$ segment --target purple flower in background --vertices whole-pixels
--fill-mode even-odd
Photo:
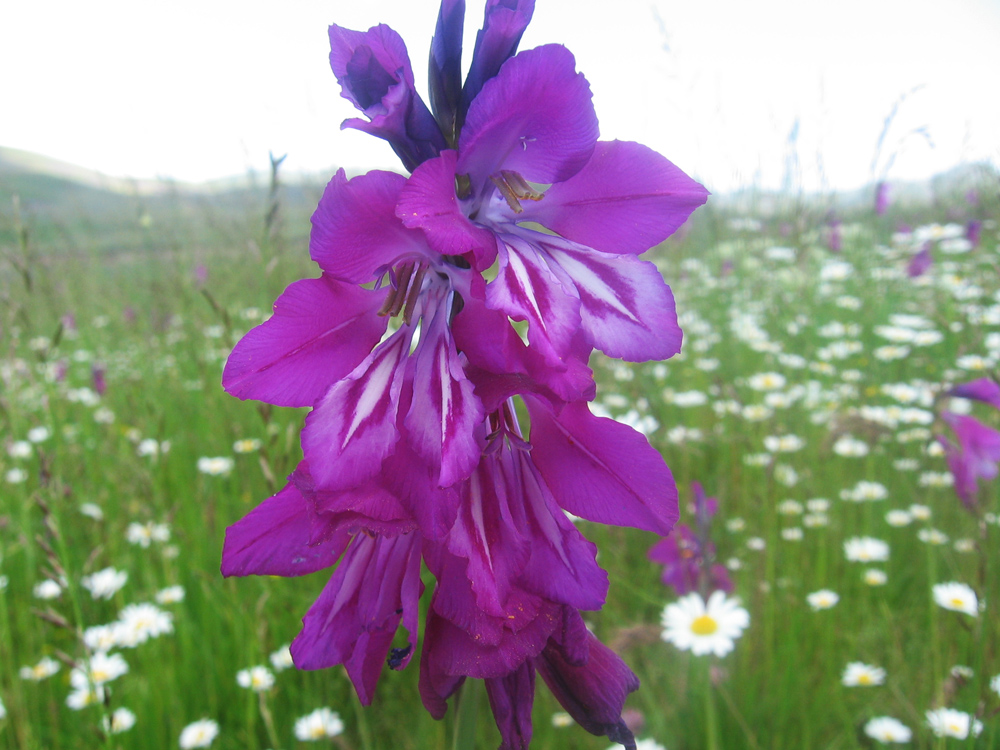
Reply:
[[[876,186],[875,199],[875,210],[877,215],[881,216],[885,214],[890,204],[890,186],[888,182],[884,181],[880,181]]]
[[[981,241],[982,229],[982,221],[976,220],[971,220],[967,223],[966,230],[966,238],[973,247],[978,247]]]
[[[827,246],[832,252],[841,253],[843,245],[842,238],[842,222],[838,219],[834,217],[829,219],[827,225],[826,234]]]
[[[910,278],[916,278],[926,273],[930,268],[933,262],[933,258],[931,252],[931,243],[925,243],[921,250],[914,254],[911,258],[907,266],[907,273]]]
[[[700,483],[694,481],[692,488],[695,496],[694,509],[697,531],[684,524],[678,524],[671,535],[657,542],[647,553],[650,560],[665,565],[661,578],[664,585],[673,588],[678,595],[683,595],[698,590],[704,597],[714,590],[733,591],[733,584],[725,567],[715,562],[715,547],[710,540],[710,521],[717,511],[717,500],[706,496]]]
[[[945,411],[940,415],[955,435],[956,445],[940,434],[937,438],[944,448],[949,468],[953,476],[956,493],[965,505],[973,511],[977,508],[978,479],[990,480],[996,478],[1000,461],[1000,432],[985,425],[973,417]],[[1000,384],[988,378],[982,378],[952,388],[947,395],[980,401],[1000,410]]]
[[[597,549],[566,516],[669,535],[678,517],[676,486],[663,459],[639,431],[589,412],[596,388],[588,362],[594,349],[631,361],[667,358],[680,350],[681,334],[671,292],[654,264],[638,257],[678,229],[709,193],[669,161],[640,144],[600,140],[590,89],[569,51],[557,44],[516,52],[534,8],[533,0],[488,0],[466,79],[462,81],[463,0],[442,0],[430,53],[430,110],[416,90],[408,53],[399,36],[384,24],[362,32],[330,26],[331,65],[345,96],[365,114],[344,124],[388,141],[411,176],[375,171],[350,179],[341,170],[330,181],[312,218],[309,251],[322,276],[292,282],[274,303],[274,315],[239,341],[224,369],[223,386],[235,397],[310,409],[301,436],[303,459],[285,487],[227,530],[222,574],[298,576],[334,567],[290,651],[300,669],[344,665],[363,704],[371,703],[383,666],[402,670],[420,647],[420,698],[437,719],[466,678],[483,679],[505,749],[528,747],[536,673],[581,727],[634,749],[634,738],[621,717],[625,698],[639,683],[625,663],[586,630],[579,612],[603,607],[609,580],[596,561]],[[715,507],[697,488],[699,560],[709,565],[708,519]],[[435,579],[420,639],[421,562]],[[407,631],[406,645],[392,647],[400,624]],[[730,583],[715,567],[707,568],[720,588]],[[517,414],[530,417],[530,429],[522,431]],[[527,342],[512,322],[527,322]]]
[[[106,367],[102,364],[97,363],[93,364],[91,369],[93,386],[95,391],[98,395],[103,396],[107,390],[106,373]]]

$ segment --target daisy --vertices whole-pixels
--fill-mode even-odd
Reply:
[[[842,676],[842,684],[849,687],[860,686],[872,686],[884,684],[886,674],[885,670],[879,667],[869,665],[859,662],[851,662],[846,666]]]
[[[989,688],[999,695],[1000,695],[1000,673],[991,679],[989,683]]]
[[[242,687],[253,690],[255,692],[262,692],[271,688],[274,684],[275,679],[273,673],[264,666],[255,666],[248,669],[240,670],[236,676],[237,683]]]
[[[129,671],[128,665],[120,654],[109,654],[98,652],[91,657],[85,668],[78,667],[70,671],[70,683],[77,690],[85,690],[91,685],[100,686],[125,674]]]
[[[926,711],[927,724],[937,737],[954,737],[960,739],[964,739],[968,737],[971,729],[973,736],[977,736],[982,732],[983,726],[982,722],[974,719],[967,713],[953,709],[943,708]]]
[[[199,748],[208,747],[213,741],[218,734],[219,730],[218,723],[210,719],[202,719],[186,726],[182,731],[179,740],[179,745],[182,750],[188,750],[192,748]]]
[[[696,656],[711,653],[721,657],[733,650],[735,640],[740,637],[750,620],[748,612],[739,605],[738,599],[727,599],[723,591],[714,591],[706,603],[698,593],[694,592],[665,607],[661,617],[661,622],[664,628],[661,638],[682,650],[691,650]]]
[[[829,609],[836,605],[839,600],[839,595],[832,591],[823,589],[809,594],[805,598],[814,611]]]
[[[93,599],[109,599],[123,587],[128,579],[128,572],[109,567],[101,570],[89,576],[84,576],[81,580],[81,584],[90,592]]]
[[[863,581],[870,586],[878,586],[885,585],[887,581],[887,576],[885,572],[879,569],[873,568],[866,570],[863,575]]]
[[[894,527],[900,527],[905,526],[911,523],[913,519],[910,513],[905,510],[898,509],[888,511],[885,517],[888,524]]]
[[[558,728],[563,728],[571,726],[575,723],[570,714],[563,712],[556,712],[552,715],[551,722],[553,727]]]
[[[326,707],[322,707],[305,716],[300,718],[296,721],[294,729],[297,739],[304,741],[316,741],[326,738],[331,738],[341,734],[344,729],[344,724],[337,713]]]
[[[158,604],[173,604],[184,600],[185,596],[185,591],[183,587],[179,585],[174,585],[161,590],[154,596]]]
[[[978,600],[975,591],[966,584],[955,582],[946,583],[933,585],[933,596],[936,603],[946,609],[965,613],[972,616],[978,616]]]
[[[293,666],[293,660],[290,651],[290,644],[285,644],[269,655],[269,659],[275,671],[280,672]]]
[[[197,469],[202,473],[213,476],[227,475],[232,471],[234,464],[234,460],[229,457],[200,457],[197,462]]]
[[[867,562],[878,562],[887,560],[889,556],[889,545],[881,540],[869,537],[851,537],[844,542],[845,557],[848,561]]]
[[[131,710],[122,707],[115,710],[112,714],[109,721],[108,717],[104,717],[102,722],[104,729],[112,734],[122,733],[132,728],[136,721],[136,716]]]
[[[173,632],[172,615],[149,603],[130,604],[122,610],[117,624],[119,641],[124,647],[133,647],[146,641],[150,638]]]
[[[895,718],[885,716],[872,718],[865,724],[864,731],[866,735],[883,744],[894,743],[905,743],[910,741],[912,737],[912,731]]]
[[[42,680],[55,674],[59,671],[60,667],[59,663],[49,657],[43,657],[35,666],[25,666],[19,669],[19,674],[21,678],[37,682]]]

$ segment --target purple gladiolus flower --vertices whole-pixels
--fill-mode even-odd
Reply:
[[[681,336],[671,292],[653,264],[638,257],[674,232],[709,193],[666,159],[637,143],[600,141],[589,86],[568,50],[557,44],[516,52],[534,8],[533,0],[488,0],[467,77],[460,79],[464,0],[442,0],[430,54],[430,110],[416,91],[408,55],[400,37],[384,24],[361,32],[330,26],[331,65],[344,93],[366,116],[343,123],[388,141],[412,175],[375,171],[349,180],[342,170],[331,179],[313,215],[309,251],[323,274],[291,283],[274,304],[274,315],[239,341],[224,368],[223,387],[236,397],[311,409],[301,434],[303,459],[285,487],[227,530],[222,566],[223,575],[302,575],[335,568],[291,648],[296,665],[307,670],[343,664],[363,704],[370,703],[384,667],[403,669],[420,648],[420,698],[437,719],[466,678],[483,680],[506,749],[528,748],[536,672],[581,727],[634,749],[634,738],[621,717],[625,698],[639,683],[625,663],[588,633],[578,611],[601,609],[608,591],[608,575],[596,564],[596,548],[565,515],[668,535],[678,517],[676,486],[663,458],[632,428],[589,412],[596,389],[588,361],[594,349],[632,361],[665,358],[679,351]],[[436,581],[420,634],[421,561]],[[703,494],[696,516],[706,558],[710,504]],[[392,647],[400,624],[407,631],[406,645]],[[512,322],[527,322],[527,343]]]
[[[954,479],[956,493],[968,509],[975,509],[979,479],[991,480],[997,476],[1000,459],[1000,432],[984,425],[975,418],[944,411],[942,417],[952,430],[958,442],[956,446],[941,435],[938,439],[945,449],[947,462]]]
[[[970,382],[956,386],[949,391],[949,395],[978,401],[989,404],[1000,410],[1000,383],[990,378],[981,378]]]
[[[684,524],[677,525],[672,534],[656,543],[647,553],[650,560],[665,565],[661,578],[664,585],[673,588],[678,595],[683,595],[698,590],[704,597],[714,590],[733,591],[733,584],[725,567],[715,562],[715,547],[710,540],[710,522],[717,510],[717,500],[706,496],[700,483],[694,482],[692,486],[695,497],[694,508],[697,532]]]

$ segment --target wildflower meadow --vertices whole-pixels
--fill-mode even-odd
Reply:
[[[460,3],[443,3],[432,49],[429,107],[415,94],[409,62],[388,26],[363,32],[330,27],[332,72],[364,116],[348,124],[389,141],[402,169],[287,183],[274,156],[268,183],[198,194],[167,185],[157,192],[106,192],[42,174],[0,173],[0,748],[406,748],[746,749],[916,747],[1000,748],[1000,481],[1000,175],[986,166],[960,170],[916,198],[884,181],[861,194],[713,196],[684,171],[684,148],[662,156],[637,144],[601,141],[586,82],[563,46],[516,50],[526,17],[487,17],[462,84]]]

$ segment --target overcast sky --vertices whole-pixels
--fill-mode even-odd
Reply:
[[[1000,164],[1000,107],[996,79],[1000,66],[1000,0],[755,0],[612,0],[539,0],[521,48],[557,41],[569,47],[592,86],[603,137],[646,142],[717,191],[750,184],[780,187],[792,155],[795,176],[808,188],[850,188],[884,176],[892,180],[926,176],[963,162],[986,159]],[[359,132],[339,130],[339,123],[356,112],[341,94],[327,63],[329,23],[360,29],[385,21],[404,36],[421,89],[437,10],[434,0],[174,0],[170,3],[135,0],[10,1],[0,7],[0,70],[4,71],[0,145],[35,151],[115,175],[197,181],[267,168],[269,150],[287,155],[287,169],[322,173],[337,165],[364,169],[398,167],[387,145]],[[467,53],[482,19],[482,4],[470,1],[467,14]],[[872,164],[884,122],[901,100],[879,158]]]

